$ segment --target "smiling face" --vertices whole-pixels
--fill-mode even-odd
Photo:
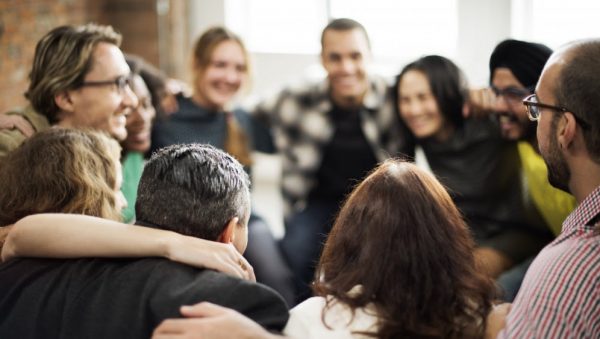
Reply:
[[[359,29],[343,30],[336,30],[330,29],[325,32],[323,38],[323,47],[321,57],[323,66],[327,72],[333,100],[342,107],[359,105],[367,91],[368,87],[367,71],[366,68],[371,56],[368,42],[364,32]]]
[[[238,92],[247,77],[247,63],[246,56],[241,46],[235,40],[225,40],[217,45],[213,51],[209,63],[204,67],[197,65],[195,71],[197,75],[195,86],[194,100],[202,106],[212,110],[222,110],[233,98]]]
[[[508,68],[500,67],[494,70],[492,81],[492,85],[498,92],[502,93],[495,102],[495,112],[500,116],[501,129],[503,136],[510,140],[528,139],[534,137],[535,124],[528,119],[525,107],[522,103],[522,100],[531,93],[525,88]],[[522,92],[522,96],[517,94]]]
[[[138,99],[138,104],[127,117],[126,127],[127,131],[127,137],[122,146],[127,150],[141,152],[146,152],[150,148],[151,140],[150,138],[151,134],[152,121],[157,113],[153,107],[150,93],[142,77],[136,74],[132,79],[134,92]]]
[[[120,90],[116,84],[109,84],[100,86],[83,86],[67,92],[63,101],[56,101],[61,110],[59,114],[59,125],[66,127],[89,128],[106,132],[119,141],[123,140],[127,137],[126,124],[126,117],[137,104],[137,99],[129,85]],[[120,49],[114,44],[101,42],[96,45],[93,53],[91,70],[85,75],[84,82],[90,82],[114,80],[122,76],[129,76],[130,70]]]
[[[398,87],[398,108],[401,118],[417,139],[421,139],[433,137],[438,140],[445,140],[449,133],[451,128],[446,124],[446,120],[439,108],[430,86],[429,81],[423,72],[416,70],[410,70],[403,74]]]

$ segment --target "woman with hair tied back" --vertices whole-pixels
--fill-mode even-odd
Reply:
[[[236,98],[250,82],[250,65],[249,56],[241,38],[225,27],[213,27],[204,32],[197,40],[193,48],[192,62],[193,92],[190,98],[181,95],[177,97],[178,111],[155,122],[152,135],[152,150],[175,144],[188,143],[206,143],[225,151],[235,157],[249,173],[253,164],[251,151],[256,150],[273,154],[274,149],[268,128],[251,117],[245,110],[232,108]],[[289,304],[294,304],[294,298],[291,273],[284,262],[276,242],[265,220],[253,211],[248,224],[249,241],[245,256],[255,269],[257,280],[277,290]]]

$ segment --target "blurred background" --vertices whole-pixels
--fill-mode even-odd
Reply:
[[[0,111],[24,104],[23,93],[27,85],[27,79],[36,41],[51,28],[63,24],[79,24],[90,22],[112,25],[124,35],[122,50],[140,55],[173,77],[187,79],[190,47],[197,36],[207,28],[214,25],[225,25],[242,36],[252,55],[254,75],[251,97],[264,95],[280,88],[283,84],[324,76],[318,59],[320,31],[330,18],[349,17],[357,20],[365,26],[370,36],[375,59],[373,72],[392,77],[405,63],[425,54],[441,54],[452,59],[465,70],[471,83],[476,86],[486,86],[488,77],[487,62],[493,47],[500,41],[508,37],[545,43],[553,48],[572,40],[600,35],[600,1],[592,0],[401,0],[112,0],[0,0]]]
[[[27,86],[29,71],[37,40],[53,27],[64,24],[79,24],[90,22],[109,24],[124,35],[122,50],[141,56],[167,73],[171,77],[187,80],[190,50],[195,39],[207,28],[214,25],[224,25],[241,35],[251,53],[254,80],[247,100],[263,97],[287,84],[324,77],[319,61],[320,33],[330,18],[349,17],[363,23],[370,36],[374,55],[373,72],[391,78],[408,62],[426,54],[440,54],[452,59],[465,71],[472,86],[486,86],[488,81],[488,60],[493,47],[500,41],[509,37],[543,43],[553,48],[575,39],[600,36],[600,1],[592,0],[355,0],[0,0],[0,112],[25,104],[23,94]],[[279,173],[278,162],[263,155],[256,163],[255,195],[259,212],[266,214],[276,233],[281,235],[280,201],[271,197],[276,190]]]

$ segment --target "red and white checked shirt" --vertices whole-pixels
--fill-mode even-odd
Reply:
[[[598,224],[598,216],[600,212],[600,187],[597,187],[564,221],[561,234],[541,251],[529,268],[517,297],[507,318],[504,330],[499,334],[498,338],[600,338],[600,226],[593,226],[592,222]]]

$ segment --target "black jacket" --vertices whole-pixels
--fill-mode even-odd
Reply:
[[[191,305],[203,301],[208,301],[234,309],[254,320],[269,330],[280,331],[287,323],[288,313],[286,304],[276,292],[263,285],[238,279],[210,270],[200,270],[163,259],[149,258],[136,260],[114,259],[79,259],[75,260],[25,259],[14,260],[0,265],[0,338],[149,338],[155,327],[166,318],[180,317],[179,308],[183,305]]]

